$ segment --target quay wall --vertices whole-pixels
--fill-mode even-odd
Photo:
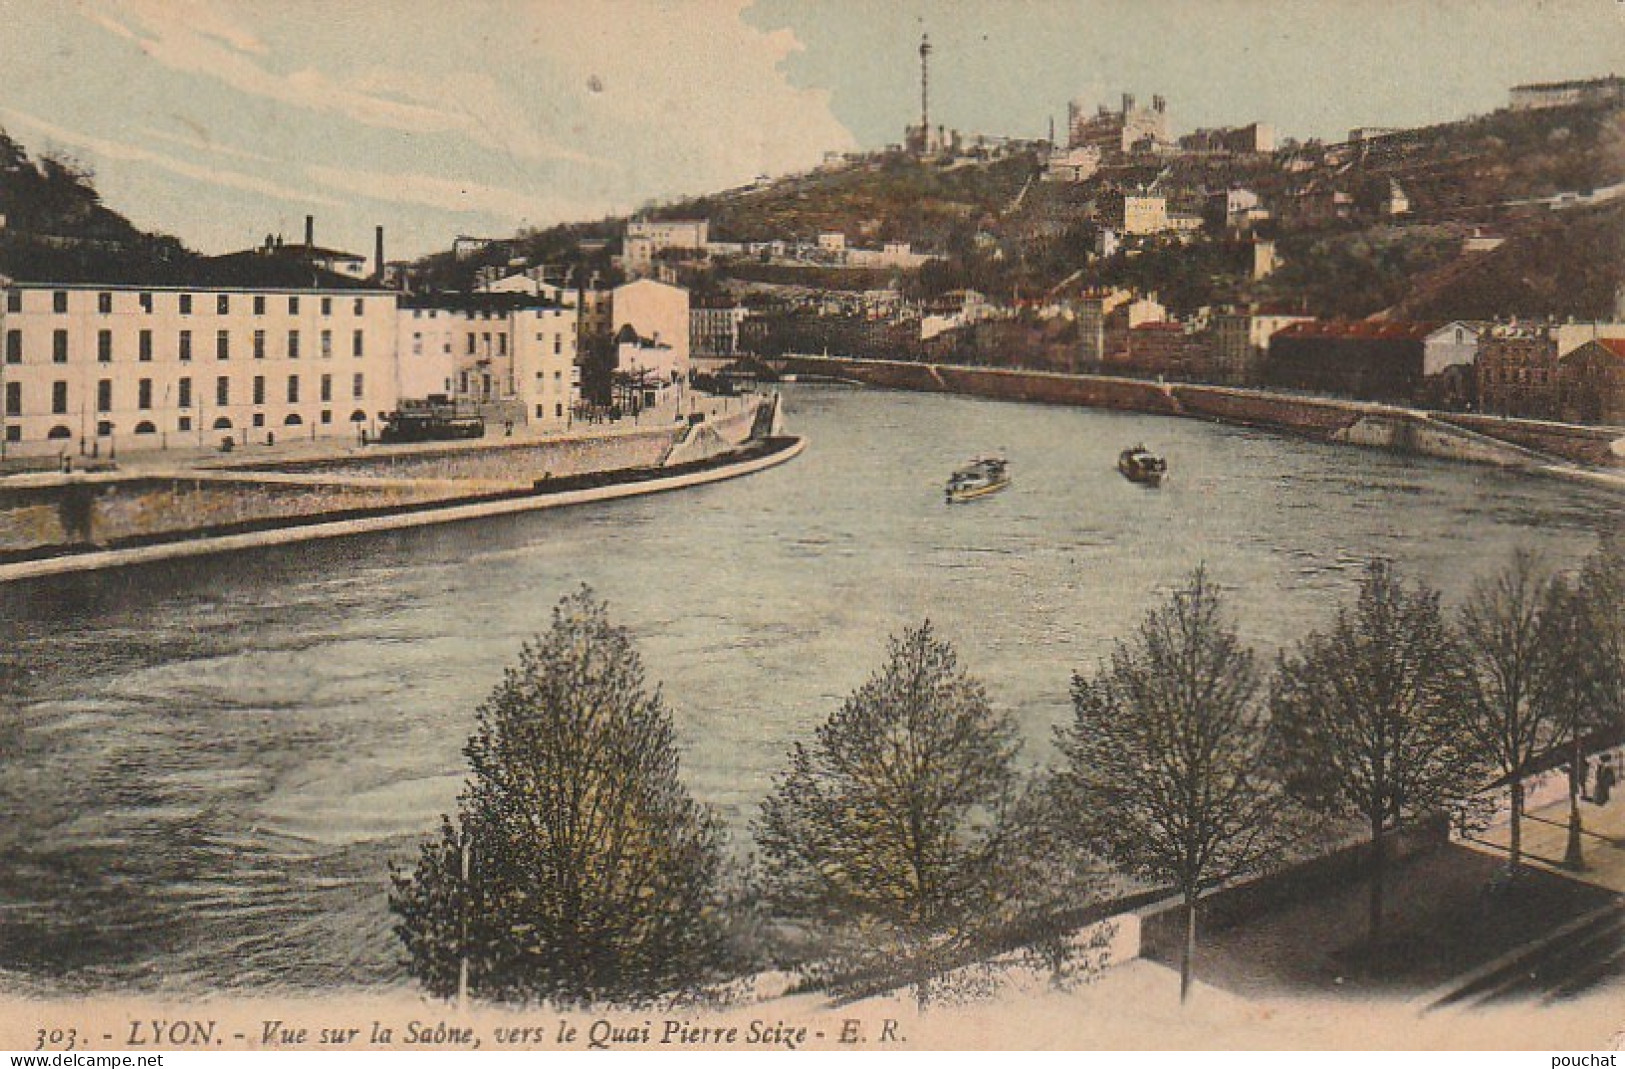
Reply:
[[[329,514],[404,507],[446,498],[445,487],[381,482],[371,486],[260,481],[239,477],[226,481],[202,476],[68,477],[49,487],[0,490],[0,560],[160,539]]]
[[[890,388],[956,393],[993,399],[1065,404],[1199,418],[1302,435],[1317,439],[1512,468],[1536,468],[1560,461],[1597,467],[1625,467],[1625,457],[1616,448],[1620,430],[1466,415],[1438,414],[1366,402],[1311,397],[1197,384],[1162,383],[1139,379],[833,357],[794,356],[776,362],[789,374],[825,377]]]
[[[661,466],[688,425],[672,423],[642,429],[535,441],[446,443],[412,448],[376,447],[322,460],[237,462],[215,461],[209,468],[181,473],[33,475],[0,482],[0,561],[34,558],[110,546],[132,545],[446,502],[451,503],[528,489],[537,480]],[[696,460],[724,455],[750,438],[759,406],[752,400],[701,425],[713,447]]]

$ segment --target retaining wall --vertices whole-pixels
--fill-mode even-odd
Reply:
[[[606,435],[513,442],[448,443],[405,450],[382,448],[324,460],[223,464],[188,475],[141,476],[110,474],[28,477],[29,481],[0,484],[0,559],[24,559],[97,547],[139,543],[335,515],[466,500],[527,487],[536,480],[660,466],[687,425],[666,424]],[[719,456],[747,441],[756,420],[758,403],[748,399],[737,409],[701,425],[713,447],[695,460]]]
[[[1065,404],[1201,418],[1304,435],[1318,439],[1506,467],[1534,467],[1562,460],[1598,466],[1625,467],[1625,457],[1610,451],[1619,431],[1615,430],[1450,414],[1433,414],[1374,403],[1290,395],[1197,384],[1169,384],[1126,378],[828,357],[790,357],[781,362],[789,373],[826,376],[892,388],[965,394],[993,399]]]

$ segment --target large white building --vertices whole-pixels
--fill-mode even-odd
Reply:
[[[190,276],[166,279],[164,284],[28,280],[6,283],[0,315],[0,433],[7,456],[110,456],[122,451],[275,443],[293,438],[355,438],[374,435],[401,400],[443,395],[469,402],[508,403],[507,417],[543,427],[568,424],[578,394],[576,309],[571,305],[525,294],[414,298],[321,270],[287,256],[256,251],[207,260]]]
[[[635,276],[653,274],[655,254],[668,249],[706,252],[709,238],[709,221],[704,219],[651,221],[635,219],[628,221],[623,241],[623,265],[627,273]]]
[[[576,362],[578,347],[576,310],[573,305],[528,294],[442,294],[403,298],[399,313],[401,397],[417,400],[438,394],[469,404],[511,404],[517,406],[516,415],[527,424],[547,426],[569,422],[579,386]]]
[[[210,261],[193,282],[179,278],[163,285],[13,281],[4,292],[1,420],[8,453],[15,455],[106,455],[120,449],[258,443],[293,437],[346,437],[377,429],[382,414],[395,407],[400,396],[396,371],[396,294],[279,257],[245,253]]]

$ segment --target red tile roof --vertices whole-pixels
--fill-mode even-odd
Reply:
[[[1379,340],[1423,340],[1437,328],[1439,324],[1428,322],[1375,321],[1325,321],[1315,320],[1292,324],[1275,333],[1272,337],[1281,338],[1341,338]]]

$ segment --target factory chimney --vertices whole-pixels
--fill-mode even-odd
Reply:
[[[383,225],[376,225],[375,230],[375,265],[374,280],[381,284],[385,276],[384,243],[384,229]]]
[[[305,245],[307,250],[314,247],[314,216],[308,213],[305,218]]]

